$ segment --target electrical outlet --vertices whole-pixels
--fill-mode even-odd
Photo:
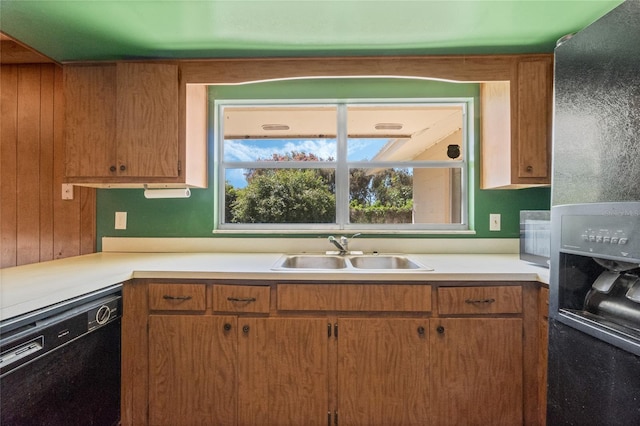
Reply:
[[[115,212],[115,229],[118,230],[126,230],[127,224],[127,212]]]
[[[62,184],[62,199],[65,200],[73,200],[74,195],[73,192],[73,185],[71,184]]]
[[[501,229],[501,215],[499,214],[490,214],[490,226],[489,230],[492,231],[500,231]]]

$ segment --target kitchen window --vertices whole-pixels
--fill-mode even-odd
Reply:
[[[471,157],[472,99],[425,99],[346,101],[216,101],[216,133],[217,228],[223,230],[331,230],[452,231],[468,229],[468,165]]]

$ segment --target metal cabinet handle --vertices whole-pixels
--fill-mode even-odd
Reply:
[[[192,296],[179,296],[163,295],[163,299],[170,300],[188,300],[192,299]]]
[[[444,334],[445,330],[445,328],[441,325],[437,327],[436,330],[438,334]]]
[[[227,297],[227,300],[233,302],[248,302],[246,303],[255,302],[257,298],[253,297],[239,298],[237,297]]]
[[[423,326],[419,326],[417,329],[418,334],[420,335],[424,335],[425,333],[425,328]]]
[[[120,165],[119,169],[121,170],[119,171],[124,171],[126,170],[126,166],[124,165]]]
[[[111,166],[110,166],[109,170],[111,171],[109,172],[114,172],[116,171],[116,167],[117,166],[113,165]]]
[[[465,303],[470,304],[490,304],[495,302],[495,300],[494,298],[490,298],[488,299],[467,299],[466,298]]]

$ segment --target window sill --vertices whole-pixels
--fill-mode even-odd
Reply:
[[[264,229],[246,230],[231,229],[227,230],[212,230],[213,235],[223,235],[227,237],[231,237],[236,235],[244,237],[250,236],[258,238],[267,237],[272,238],[276,238],[280,236],[305,238],[303,237],[323,236],[339,234],[344,234],[348,235],[358,233],[363,234],[359,238],[379,237],[384,238],[394,237],[400,235],[404,237],[411,237],[413,236],[421,238],[427,236],[459,236],[476,235],[476,230],[360,230],[356,229],[342,230],[290,230],[274,229],[268,230]]]

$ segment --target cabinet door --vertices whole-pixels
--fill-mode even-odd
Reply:
[[[429,324],[427,319],[398,319],[379,318],[375,319],[340,319],[338,341],[338,414],[341,425],[428,425],[430,412],[429,396]]]
[[[238,407],[237,426],[245,426],[266,425],[269,418],[269,359],[268,352],[270,347],[269,340],[268,318],[239,317],[238,322]]]
[[[149,425],[236,425],[236,371],[237,347],[236,318],[223,316],[175,315],[151,315],[149,319]]]
[[[523,423],[523,397],[522,320],[517,318],[465,319],[431,319],[431,371],[432,383],[431,402],[433,417],[433,423],[440,426],[451,425],[476,425],[480,426],[493,425],[515,425]]]
[[[551,138],[552,74],[552,58],[547,58],[533,60],[524,60],[518,63],[518,143],[517,174],[518,178],[539,178],[546,179],[545,184],[550,182]]]
[[[514,56],[510,81],[488,81],[480,83],[480,104],[482,120],[481,133],[481,180],[480,185],[482,189],[503,188],[520,188],[550,184],[552,99],[553,79],[553,55]]]
[[[311,318],[270,318],[268,322],[269,347],[268,372],[268,395],[269,421],[258,423],[281,426],[318,425],[323,426],[327,425],[328,399],[329,395],[328,386],[329,375],[328,362],[328,345],[327,320]]]
[[[178,66],[174,64],[117,63],[117,111],[118,176],[149,177],[177,177],[179,156],[178,129]]]
[[[116,93],[116,65],[100,65],[98,66],[65,66],[64,71],[65,122],[65,176],[70,177],[105,177],[116,176],[116,119],[115,115]]]

